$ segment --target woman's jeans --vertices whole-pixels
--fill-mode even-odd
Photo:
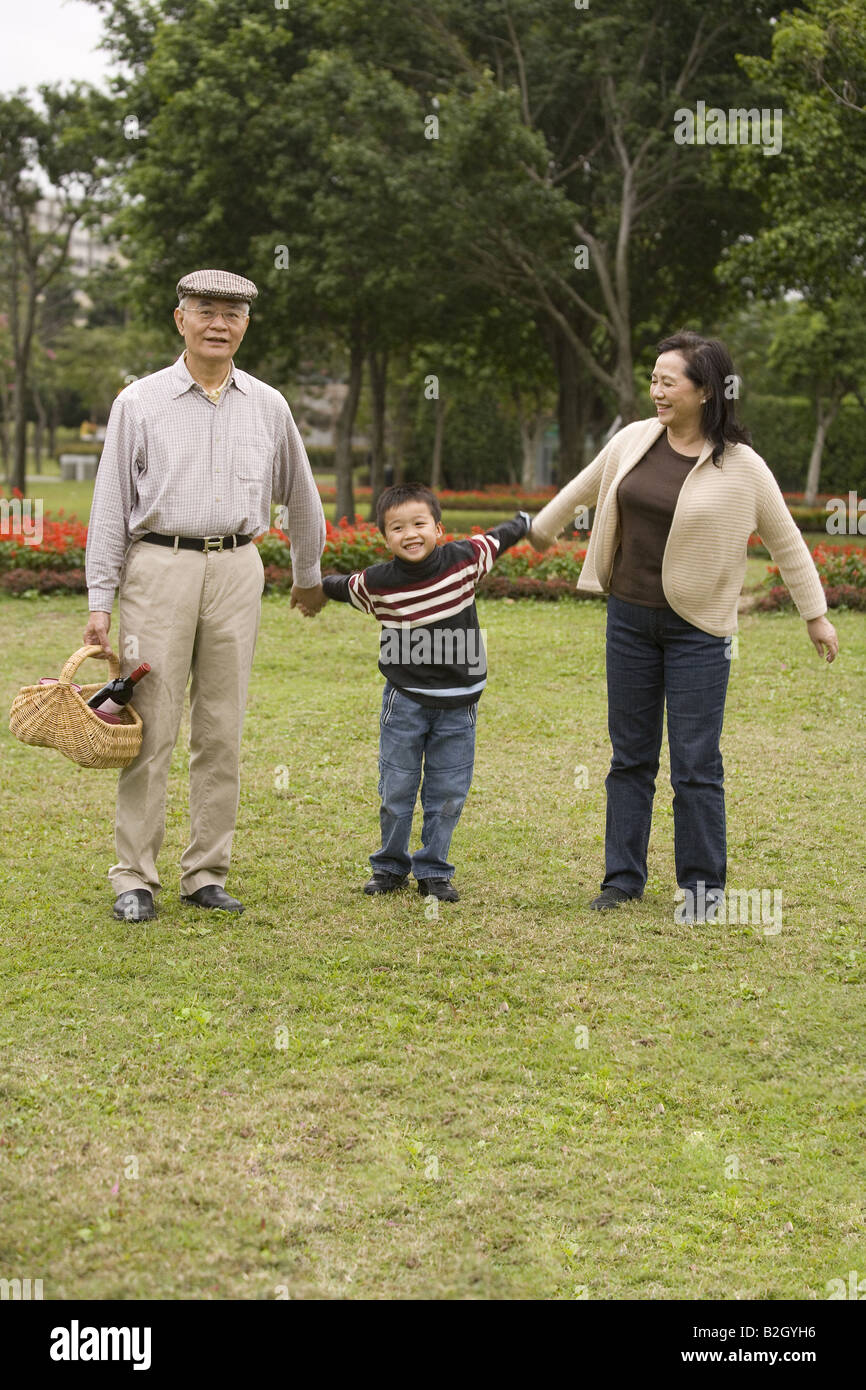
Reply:
[[[452,878],[455,866],[447,860],[451,839],[470,787],[474,763],[477,704],[452,708],[426,707],[407,697],[386,680],[380,720],[379,783],[382,848],[369,857],[374,871],[406,876],[410,868],[418,882],[428,878]],[[422,848],[410,857],[408,850],[413,814],[424,762],[421,795],[423,818],[421,836]]]
[[[668,607],[659,610],[608,597],[606,652],[609,732],[614,754],[607,779],[606,870],[603,887],[614,886],[635,897],[642,894],[647,878],[646,859],[666,702],[673,802],[676,876],[678,885],[699,895],[698,882],[707,890],[724,887],[726,876],[726,834],[722,760],[719,746],[730,665],[730,639],[712,636],[689,624]]]

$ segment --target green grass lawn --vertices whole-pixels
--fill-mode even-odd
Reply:
[[[863,773],[866,626],[859,614],[835,614],[843,653],[831,669],[819,661],[794,615],[749,616],[742,622],[724,733],[729,819],[729,887],[782,890],[783,930],[772,936],[760,923],[690,927],[675,923],[671,801],[664,755],[645,900],[602,917],[584,909],[602,877],[606,740],[602,603],[479,602],[489,647],[490,685],[481,706],[475,781],[452,848],[462,900],[430,917],[417,893],[372,900],[360,893],[377,840],[377,626],[337,604],[307,622],[278,597],[266,599],[245,734],[242,796],[229,886],[249,905],[239,920],[180,906],[176,871],[186,832],[186,739],[180,738],[170,783],[160,920],[135,927],[110,918],[114,773],[80,770],[51,751],[26,748],[3,734],[1,883],[3,1011],[0,1027],[1,1275],[44,1279],[45,1298],[565,1298],[827,1298],[827,1280],[866,1270],[863,1183],[866,1096],[863,1061],[864,928]],[[52,673],[81,640],[84,601],[0,599],[5,708],[21,684]]]

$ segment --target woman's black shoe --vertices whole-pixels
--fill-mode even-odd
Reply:
[[[624,901],[639,901],[642,895],[631,895],[616,887],[611,886],[604,889],[588,906],[592,909],[602,911],[619,907]]]

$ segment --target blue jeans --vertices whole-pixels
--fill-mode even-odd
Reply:
[[[608,597],[606,653],[609,731],[613,754],[607,781],[606,869],[603,887],[615,886],[636,897],[642,893],[647,877],[646,859],[666,702],[673,802],[676,875],[679,886],[696,892],[699,880],[707,888],[724,888],[726,876],[726,833],[722,759],[719,746],[730,665],[728,639],[707,634],[678,616],[671,608],[652,609]]]
[[[453,708],[426,707],[404,695],[386,680],[380,720],[379,783],[382,848],[369,857],[373,870],[405,875],[411,870],[417,880],[453,877],[454,867],[447,859],[452,835],[459,819],[471,784],[474,762],[477,704]],[[424,763],[421,799],[423,811],[422,848],[410,857],[408,850],[415,804]]]

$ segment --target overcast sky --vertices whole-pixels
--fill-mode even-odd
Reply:
[[[80,0],[9,0],[0,0],[2,42],[0,46],[0,93],[6,95],[21,86],[31,89],[44,82],[65,82],[78,80],[104,86],[109,70],[108,55],[96,49],[102,30],[102,17],[96,7]]]

